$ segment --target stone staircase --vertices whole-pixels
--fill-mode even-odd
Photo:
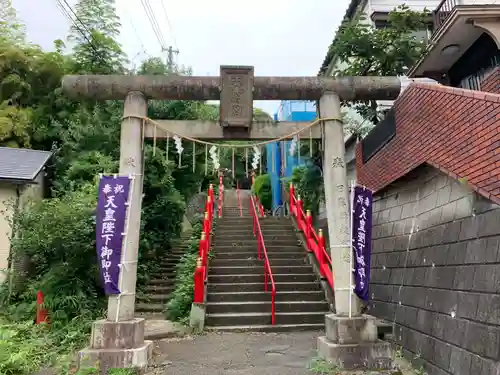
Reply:
[[[206,311],[206,328],[230,331],[244,330],[261,331],[286,331],[324,329],[324,315],[329,310],[324,293],[310,264],[307,263],[307,254],[299,242],[291,221],[287,219],[264,218],[260,221],[276,286],[276,324],[271,326],[271,292],[264,292],[264,261],[257,259],[257,243],[252,234],[252,220],[249,209],[249,191],[242,191],[243,217],[241,217],[235,193],[228,191],[224,200],[223,217],[218,220],[217,227],[213,242],[215,257],[211,260],[208,278],[208,289]]]
[[[165,317],[163,312],[175,286],[176,266],[182,256],[187,249],[189,240],[191,236],[191,231],[186,231],[181,234],[180,239],[176,242],[171,250],[161,263],[158,272],[151,274],[151,278],[146,287],[146,293],[142,295],[137,295],[136,311],[138,316],[142,316],[148,318],[164,319]]]

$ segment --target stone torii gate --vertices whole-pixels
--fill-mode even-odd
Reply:
[[[333,272],[335,279],[335,295],[336,313],[326,315],[326,336],[318,338],[318,348],[321,355],[334,362],[380,368],[389,366],[379,359],[390,357],[389,345],[378,342],[373,318],[361,314],[359,300],[350,289],[353,276],[349,262],[351,247],[349,235],[348,184],[344,160],[344,135],[341,119],[340,100],[394,100],[400,92],[400,80],[396,77],[254,77],[254,68],[247,66],[221,66],[220,77],[168,76],[65,76],[62,83],[63,89],[69,96],[98,100],[125,100],[123,121],[121,127],[119,175],[143,176],[142,132],[143,118],[147,116],[147,100],[220,100],[220,122],[200,121],[158,121],[159,129],[148,123],[144,132],[144,137],[167,137],[166,129],[189,137],[201,139],[276,139],[306,126],[300,123],[280,122],[252,122],[253,100],[314,100],[319,102],[319,117],[326,119],[321,126],[312,128],[311,137],[324,139],[324,185]],[[80,358],[91,362],[98,361],[107,367],[146,366],[151,354],[151,342],[144,341],[144,319],[136,318],[134,314],[142,192],[142,186],[132,193],[125,247],[122,256],[122,293],[118,300],[114,295],[108,298],[108,319],[94,322],[92,332],[91,346],[81,353]],[[352,317],[349,318],[349,303],[352,303]]]

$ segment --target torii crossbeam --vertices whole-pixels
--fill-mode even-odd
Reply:
[[[349,261],[351,248],[349,232],[348,184],[344,159],[344,136],[341,119],[340,101],[373,100],[394,100],[400,92],[400,80],[396,77],[253,77],[254,67],[242,66],[221,66],[221,77],[165,76],[65,76],[62,83],[63,89],[69,96],[101,100],[125,100],[120,146],[120,175],[143,176],[142,135],[142,121],[147,115],[147,100],[220,100],[220,122],[187,121],[157,122],[186,136],[201,139],[276,139],[304,126],[299,123],[252,122],[253,100],[317,100],[320,118],[329,119],[312,132],[314,138],[324,138],[324,183],[333,274],[335,278],[335,300],[336,314],[330,314],[326,316],[327,340],[317,341],[322,353],[328,353],[329,359],[339,362],[358,354],[366,358],[371,350],[381,356],[381,348],[373,334],[372,321],[361,314],[359,301],[350,288],[353,276]],[[134,311],[142,192],[142,188],[133,192],[129,209],[129,223],[126,235],[126,245],[122,254],[122,263],[128,266],[121,269],[123,282],[120,309],[116,298],[110,296],[108,304],[108,320],[94,323],[91,346],[85,353],[95,359],[111,361],[117,367],[140,366],[147,362],[150,345],[143,340],[144,320],[135,318]],[[354,314],[352,318],[347,317],[350,303]],[[145,136],[153,136],[150,126],[145,132]],[[159,138],[166,135],[161,129],[156,134]],[[118,315],[118,322],[111,321]]]

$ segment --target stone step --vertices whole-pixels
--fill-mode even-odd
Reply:
[[[245,252],[257,251],[257,240],[252,244],[241,244],[237,242],[229,244],[223,244],[213,245],[213,246],[217,252],[224,252],[228,251],[232,252],[236,251]],[[287,244],[283,245],[279,244],[277,245],[273,242],[265,242],[265,246],[268,252],[278,251],[283,252],[298,252],[305,253],[305,249],[303,247],[296,244]]]
[[[161,285],[165,286],[172,285],[175,283],[175,279],[173,278],[171,279],[154,279],[150,280],[148,284],[151,285]]]
[[[136,311],[139,312],[145,312],[160,313],[164,311],[166,306],[162,303],[139,303],[137,304],[136,305]]]
[[[242,292],[238,291],[234,292],[229,292],[207,293],[207,302],[244,302],[248,301],[259,302],[257,301],[271,302],[271,293],[263,291],[251,292]],[[318,290],[300,291],[276,291],[276,302],[297,301],[323,301],[325,297],[324,291],[317,289]]]
[[[176,265],[172,265],[164,266],[160,264],[158,271],[164,273],[171,273],[175,274],[176,272]]]
[[[168,272],[157,271],[159,272],[154,272],[150,273],[151,279],[152,280],[158,279],[167,280],[175,279],[176,275],[176,273],[174,272]]]
[[[216,233],[214,237],[213,236],[213,241],[215,244],[217,240],[225,239],[244,240],[255,240],[255,238],[253,234],[251,227],[249,230],[238,232],[233,232],[223,231]]]
[[[159,265],[163,267],[174,267],[180,262],[177,260],[170,259],[167,259],[160,261]]]
[[[264,287],[263,276],[258,282],[250,283],[215,283],[213,282],[208,284],[208,293],[229,292],[253,292],[264,291]],[[320,290],[320,284],[317,282],[275,282],[276,289],[277,293],[283,291],[316,291]],[[270,285],[268,289],[270,291]]]
[[[174,289],[174,284],[166,285],[150,284],[145,287],[145,289],[146,293],[151,294],[170,294]]]
[[[170,256],[166,258],[165,258],[159,263],[162,264],[175,264],[179,262],[182,257],[182,255],[173,255],[175,256]]]
[[[171,298],[171,294],[146,294],[148,295],[138,296],[137,300],[140,302],[145,302],[143,303],[151,302],[155,303],[157,302],[161,303],[165,303]]]
[[[208,274],[208,283],[256,283],[263,280],[264,278],[263,274],[244,274],[222,275],[218,275]],[[273,273],[274,282],[314,282],[317,278],[313,273],[297,274],[277,274]]]
[[[277,324],[273,325],[269,324],[261,325],[245,325],[223,326],[207,326],[206,329],[215,331],[224,332],[285,332],[308,331],[322,331],[325,327],[324,323],[314,323],[310,324]]]
[[[240,301],[236,302],[208,302],[206,305],[208,314],[239,313],[245,314],[246,313],[265,313],[270,311],[271,307],[271,302],[263,301],[249,301],[243,302]],[[287,301],[285,302],[276,302],[275,305],[276,313],[322,312],[325,313],[328,311],[328,304],[324,301]]]
[[[229,236],[225,238],[221,238],[214,240],[213,245],[215,247],[234,246],[243,247],[256,246],[257,242],[256,238],[240,239],[234,239]],[[292,238],[288,238],[268,239],[264,238],[264,242],[267,247],[285,247],[296,246],[300,245],[299,240],[294,237]]]
[[[271,311],[271,306],[269,306],[269,312],[257,313],[232,313],[210,314],[206,314],[206,322],[207,326],[226,326],[249,325],[268,325],[272,323]],[[306,312],[275,313],[275,318],[276,324],[324,324],[325,316],[325,312],[315,312],[310,311]]]
[[[233,236],[248,235],[253,235],[253,225],[241,227],[228,227],[222,231],[218,226],[214,238],[221,235],[229,235]],[[288,236],[288,235],[297,233],[293,228],[283,229],[274,229],[276,228],[266,229],[262,228],[263,234]]]
[[[163,312],[159,313],[149,312],[137,312],[136,310],[135,317],[137,317],[144,318],[148,320],[164,320],[165,318],[165,316]]]
[[[210,267],[210,271],[209,271],[211,275],[224,275],[253,274],[264,275],[264,264],[262,261],[261,264],[257,266],[241,266],[219,267]],[[291,266],[288,265],[284,266],[276,266],[272,267],[272,272],[279,274],[285,274],[289,273],[294,274],[312,274],[313,272],[311,266],[304,265],[296,266]]]
[[[250,256],[245,258],[241,257],[234,257],[241,254],[231,254],[235,256],[226,258],[222,258],[217,256],[210,261],[210,267],[221,267],[244,266],[250,267],[257,266],[264,266],[263,260],[257,259],[257,255],[255,253]],[[299,258],[291,258],[280,259],[276,258],[270,259],[271,267],[286,266],[295,266],[308,265],[305,261],[305,257],[301,257]]]
[[[220,231],[222,231],[234,229],[238,228],[239,229],[253,228],[253,219],[251,218],[244,218],[246,217],[241,218],[239,217],[227,218],[227,216],[223,222],[223,218],[219,219],[216,225],[216,231],[222,230]]]
[[[271,251],[270,252],[268,248],[267,253],[268,257],[270,260],[271,265],[273,265],[273,259],[303,259],[308,255],[303,251],[295,251],[291,252],[287,251]],[[243,251],[235,251],[221,252],[215,251],[215,259],[229,259],[237,257],[238,258],[246,258],[253,257],[257,258],[257,250],[256,248],[252,251],[247,252]]]

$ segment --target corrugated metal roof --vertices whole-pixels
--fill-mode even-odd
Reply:
[[[0,147],[0,179],[5,180],[33,181],[52,155],[52,152],[27,149]]]

